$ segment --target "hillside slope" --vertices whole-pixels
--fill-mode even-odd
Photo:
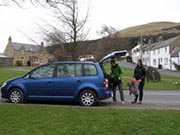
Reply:
[[[164,40],[180,35],[180,23],[168,22],[155,22],[142,25],[127,28],[123,30],[117,32],[109,36],[95,40],[85,41],[81,43],[77,50],[79,50],[77,55],[82,55],[93,54],[98,61],[100,59],[109,53],[119,50],[125,50],[123,49],[129,50],[136,46],[138,42],[140,42],[143,36],[143,43],[148,43],[151,39],[151,42],[156,42],[160,35],[162,36]],[[62,60],[62,58],[67,58],[68,54],[64,54],[62,51],[62,45],[58,45],[49,47],[48,48],[50,54],[57,55],[55,56],[58,60]]]
[[[150,23],[142,25],[131,27],[124,29],[115,33],[116,34],[111,35],[111,37],[117,37],[115,38],[120,37],[118,38],[123,37],[135,37],[143,35],[155,35],[167,33],[175,33],[180,34],[180,23],[168,22],[152,22],[154,23]]]

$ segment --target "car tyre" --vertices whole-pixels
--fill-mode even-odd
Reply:
[[[22,103],[24,100],[24,96],[23,92],[19,89],[17,88],[15,88],[11,90],[9,94],[9,98],[10,102],[15,103]]]
[[[81,92],[79,96],[79,101],[80,105],[85,106],[95,106],[97,103],[97,95],[95,94],[96,93],[91,90],[85,90]]]

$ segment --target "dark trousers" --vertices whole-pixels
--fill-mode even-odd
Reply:
[[[143,99],[143,92],[144,84],[144,80],[142,80],[139,84],[139,88],[138,86],[139,90],[139,101],[142,101]],[[135,99],[136,102],[138,98],[138,97],[136,94]]]
[[[118,87],[119,92],[121,101],[124,101],[124,96],[123,89],[123,85],[121,80],[115,80],[114,79],[112,88],[113,96],[113,100],[116,102],[117,101],[116,96],[116,88]]]

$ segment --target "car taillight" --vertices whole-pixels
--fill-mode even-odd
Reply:
[[[108,88],[108,79],[104,79],[103,83],[103,87]]]

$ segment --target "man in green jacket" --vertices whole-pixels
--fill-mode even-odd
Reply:
[[[113,101],[115,102],[117,101],[116,96],[116,88],[118,87],[120,95],[121,103],[124,104],[124,96],[122,84],[122,80],[123,72],[122,68],[118,65],[114,59],[113,60],[112,59],[110,63],[111,65],[111,75],[113,79],[112,78],[113,82],[112,80],[113,85],[112,89],[113,93]]]

